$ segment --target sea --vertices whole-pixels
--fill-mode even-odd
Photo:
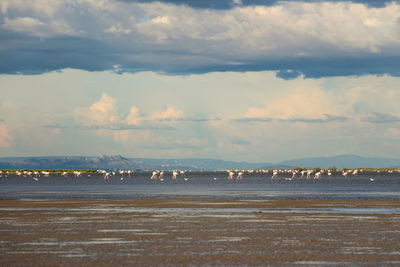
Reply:
[[[117,173],[104,180],[104,175],[100,173],[82,173],[80,177],[76,177],[72,172],[65,177],[58,173],[37,177],[25,175],[7,174],[2,174],[0,178],[0,199],[24,199],[41,198],[50,199],[73,198],[114,199],[123,199],[147,197],[163,198],[186,197],[190,198],[241,199],[346,199],[377,199],[400,200],[400,173],[375,172],[363,173],[345,178],[340,173],[330,176],[324,175],[319,179],[308,179],[297,177],[292,178],[291,173],[280,173],[276,179],[271,179],[271,173],[245,173],[242,179],[229,179],[226,171],[214,171],[210,172],[189,172],[173,180],[171,172],[166,172],[163,179],[151,179],[152,172],[141,172],[130,175]]]

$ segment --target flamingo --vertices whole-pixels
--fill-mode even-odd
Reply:
[[[110,177],[111,173],[107,172],[105,172],[104,175],[104,180],[108,180]]]
[[[276,179],[278,176],[278,170],[273,170],[273,174],[271,178],[272,179]]]
[[[158,171],[154,171],[152,174],[151,178],[152,180],[157,179],[158,179]]]
[[[300,172],[301,176],[300,178],[303,178],[305,174],[306,173],[308,172],[304,170]]]
[[[321,172],[317,172],[314,177],[314,179],[320,179],[321,177]]]
[[[234,179],[234,175],[235,173],[231,171],[229,172],[228,173],[228,179]]]
[[[179,172],[175,170],[176,171],[173,171],[172,175],[172,179],[176,179],[178,177],[179,173]]]
[[[311,178],[311,173],[312,175],[314,171],[313,170],[309,170],[308,169],[306,178],[309,179]]]

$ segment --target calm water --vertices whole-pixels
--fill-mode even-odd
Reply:
[[[184,176],[172,181],[170,173],[166,173],[163,181],[150,179],[151,173],[142,173],[131,176],[118,174],[105,181],[102,174],[91,174],[85,173],[77,179],[71,173],[67,178],[60,175],[53,175],[49,177],[39,177],[37,181],[31,177],[20,177],[15,175],[3,176],[0,179],[0,198],[120,198],[133,198],[146,196],[159,197],[168,197],[183,196],[203,198],[274,199],[305,199],[312,198],[341,199],[400,199],[400,175],[396,173],[390,174],[366,173],[348,178],[338,175],[329,177],[325,175],[319,180],[299,178],[290,180],[290,174],[280,174],[278,179],[272,181],[269,174],[246,174],[242,180],[228,180],[226,172],[205,172],[201,173],[188,173]]]

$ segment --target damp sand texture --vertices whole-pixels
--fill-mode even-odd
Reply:
[[[138,198],[133,199],[40,199],[0,200],[0,266],[189,266],[224,266],[335,266],[400,266],[400,200],[279,200],[168,198]]]

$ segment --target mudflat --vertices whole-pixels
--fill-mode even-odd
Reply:
[[[151,198],[113,199],[0,199],[0,266],[186,266],[190,265],[227,266],[318,266],[322,265],[357,266],[400,266],[400,200],[347,200],[333,199],[285,200],[183,198]]]

